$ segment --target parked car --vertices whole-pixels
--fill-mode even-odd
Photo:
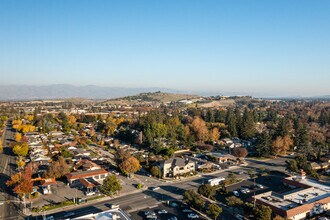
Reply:
[[[74,212],[68,212],[66,213],[65,213],[63,217],[66,218],[76,215],[75,214]]]
[[[176,216],[173,216],[168,219],[169,220],[178,220]]]
[[[160,187],[150,187],[151,190],[155,191],[160,189]]]
[[[238,197],[239,196],[239,192],[237,191],[233,191],[233,194]]]
[[[178,204],[174,202],[170,204],[172,205],[170,206],[174,207],[178,207]]]
[[[240,220],[244,220],[244,217],[242,215],[238,214],[237,215],[236,213],[235,218]]]
[[[242,187],[241,191],[242,190],[246,191],[245,192],[245,193],[249,193],[250,191],[248,188]]]
[[[160,210],[159,209],[158,214],[167,214],[168,212],[167,211],[163,209],[164,210]]]
[[[241,193],[246,194],[247,193],[245,189],[240,189]]]
[[[263,185],[259,184],[256,185],[256,186],[261,189],[265,188],[264,187]]]
[[[194,212],[192,210],[188,209],[183,209],[182,212],[189,213]]]
[[[189,213],[187,217],[190,218],[194,218],[192,219],[196,218],[200,218],[198,217],[200,216],[194,213],[190,213],[190,215]]]
[[[147,211],[143,213],[147,216],[151,215],[155,215],[157,214],[151,211]]]

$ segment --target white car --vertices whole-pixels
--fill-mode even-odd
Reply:
[[[242,188],[241,191],[242,193],[246,193],[245,194],[250,192],[251,191],[247,188]]]
[[[194,218],[192,219],[196,218],[200,218],[198,217],[200,216],[194,213],[190,213],[190,215],[189,213],[187,217],[190,218]]]
[[[242,215],[238,214],[235,215],[236,219],[243,220],[244,220],[244,217]]]
[[[263,185],[259,184],[256,185],[256,186],[261,189],[265,188],[264,187]]]
[[[159,209],[158,214],[167,214],[168,212],[167,211],[163,209],[164,210],[160,210]]]
[[[238,197],[239,196],[239,192],[237,191],[233,191],[233,194]]]

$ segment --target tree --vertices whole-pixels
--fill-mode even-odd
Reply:
[[[219,205],[212,203],[214,204],[210,204],[208,207],[207,213],[208,215],[216,220],[219,215],[221,214],[222,210],[222,208],[218,206]]]
[[[123,161],[127,159],[132,155],[129,152],[129,151],[122,149],[118,149],[120,150],[117,150],[115,155],[114,156],[117,164],[119,164],[123,162]]]
[[[22,137],[21,133],[16,132],[15,135],[15,140],[16,142],[20,142],[22,138]]]
[[[286,154],[286,153],[290,148],[292,146],[293,142],[289,136],[282,137],[278,136],[273,142],[272,147],[273,154],[276,156],[282,154]]]
[[[13,191],[21,197],[26,194],[30,194],[32,191],[33,184],[32,177],[32,170],[30,166],[26,166],[24,171],[22,172],[20,172],[12,176],[11,179],[6,182],[6,185],[14,187]]]
[[[254,118],[252,111],[245,109],[243,116],[242,122],[241,133],[241,137],[244,139],[249,139],[253,138],[256,132]]]
[[[271,220],[272,212],[271,208],[267,206],[263,205],[258,205],[258,206],[254,208],[254,215],[256,220]]]
[[[57,179],[62,177],[69,173],[70,173],[70,169],[65,160],[62,156],[59,156],[58,159],[58,161],[53,162],[49,168],[46,174],[46,176],[51,178],[55,178]]]
[[[212,186],[208,184],[202,184],[204,185],[200,185],[198,189],[198,193],[208,198],[209,198],[213,197],[216,192],[216,189]]]
[[[160,177],[161,173],[159,168],[157,167],[159,166],[154,166],[151,168],[151,172],[152,176],[156,177]]]
[[[236,118],[232,109],[229,109],[227,112],[226,119],[226,123],[228,132],[229,132],[232,137],[237,137],[237,131],[236,122]]]
[[[256,154],[260,157],[266,157],[270,156],[271,150],[271,138],[268,132],[263,132],[258,136],[257,141],[255,148],[255,150]]]
[[[273,141],[272,146],[272,151],[275,156],[276,156],[280,155],[283,151],[283,141],[282,137],[278,137]]]
[[[183,195],[183,200],[188,204],[196,208],[200,209],[204,207],[205,203],[205,202],[199,194],[198,194],[193,190],[186,190]]]
[[[120,170],[124,173],[129,176],[133,175],[134,173],[141,169],[141,166],[139,162],[135,157],[131,156],[130,157],[124,160],[119,166]]]
[[[28,153],[28,144],[26,143],[18,143],[20,144],[16,144],[13,148],[13,153],[19,156],[25,157]]]
[[[237,175],[233,173],[229,173],[226,179],[228,184],[231,184],[237,182]]]
[[[295,172],[298,172],[299,168],[298,170],[298,165],[296,160],[292,160],[290,161],[286,161],[287,169],[288,170]]]
[[[103,182],[103,183],[100,187],[100,191],[105,194],[109,196],[111,196],[113,195],[122,189],[122,187],[119,180],[118,179],[115,175],[110,175],[106,177],[106,178]]]
[[[208,136],[208,129],[207,129],[205,121],[199,117],[195,117],[192,123],[192,127],[194,132],[195,132],[196,139],[200,142],[203,143],[207,140]]]
[[[272,219],[275,220],[284,220],[284,218],[278,215],[277,215]]]
[[[212,141],[217,142],[218,142],[220,135],[219,129],[215,127],[214,129],[213,127],[211,134],[210,134]]]
[[[248,154],[248,150],[247,152],[246,148],[242,147],[237,147],[239,148],[234,148],[232,151],[232,155],[234,155],[234,156],[239,158],[246,157]]]
[[[21,157],[19,157],[19,158],[16,162],[16,163],[19,169],[20,168],[21,168],[25,166],[25,163]]]
[[[237,207],[241,206],[243,203],[243,201],[241,199],[234,196],[229,196],[231,197],[226,197],[226,201],[228,206]]]
[[[117,150],[120,145],[120,143],[118,139],[115,139],[113,143],[114,146]]]

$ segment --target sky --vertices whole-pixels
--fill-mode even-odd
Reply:
[[[245,94],[288,96],[300,95],[305,96],[330,95],[330,0],[278,0],[274,1],[234,0],[197,0],[152,0],[148,1],[102,0],[0,0],[0,85],[42,85],[61,84],[127,87],[158,87],[175,89],[185,91],[215,91],[220,93],[233,92]]]

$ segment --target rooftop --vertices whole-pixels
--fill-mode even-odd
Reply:
[[[119,209],[113,209],[98,213],[94,214],[89,214],[72,219],[75,220],[82,219],[87,220],[116,220],[114,219],[121,220],[131,220],[126,213],[122,211],[122,210],[118,208]]]
[[[291,186],[296,187],[290,191],[283,194],[276,193],[271,191],[267,192],[254,196],[255,199],[260,203],[265,204],[270,206],[287,217],[290,217],[300,213],[305,212],[309,210],[313,207],[316,202],[322,204],[330,202],[330,187],[317,181],[309,179],[303,179],[296,177],[288,177],[283,180],[283,182]]]

